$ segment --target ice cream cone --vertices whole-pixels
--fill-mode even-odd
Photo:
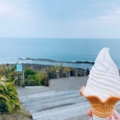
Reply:
[[[114,107],[117,101],[118,102],[120,99],[120,97],[115,96],[111,96],[104,101],[103,101],[97,96],[92,95],[86,96],[85,95],[83,91],[85,87],[82,87],[80,90],[80,94],[86,98],[89,102],[90,103],[93,115],[99,118],[106,118],[111,116],[113,112],[114,108]]]
[[[113,61],[109,53],[109,48],[103,48],[99,53],[95,61],[95,63],[93,67],[91,68],[89,76],[87,82],[86,87],[82,87],[80,91],[80,94],[86,98],[89,102],[90,103],[93,115],[93,120],[108,120],[111,115],[112,115],[114,108],[115,104],[120,100],[120,80],[119,71],[117,67]]]

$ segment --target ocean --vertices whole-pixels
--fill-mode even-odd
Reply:
[[[44,64],[53,65],[57,65],[61,64],[61,63],[45,61],[39,61],[25,60],[25,57],[26,58],[30,58],[39,59],[37,58],[44,59],[49,59],[59,61],[95,61],[97,55],[102,48],[106,47],[110,48],[110,54],[113,60],[120,70],[120,39],[93,39],[71,38],[0,38],[0,63],[4,64],[5,63],[17,63],[15,62],[26,63]],[[89,64],[78,64],[66,63],[62,63],[64,67],[65,66],[83,68],[90,68],[93,66]],[[17,58],[23,58],[24,60],[21,60]]]

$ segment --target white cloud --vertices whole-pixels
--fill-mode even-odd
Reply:
[[[13,2],[6,0],[0,0],[0,17],[3,17],[16,18],[26,19],[27,17],[31,17],[31,13],[30,12],[32,11],[29,10],[27,6],[24,6],[23,1],[19,2],[21,1]],[[27,1],[28,3],[28,0]],[[24,2],[25,4],[25,1]]]
[[[104,14],[105,15],[98,16],[91,19],[85,20],[77,22],[76,23],[78,27],[75,28],[78,30],[79,34],[79,36],[87,37],[96,38],[120,38],[120,8],[118,8],[113,10],[112,10],[108,12],[109,11],[105,11]]]
[[[120,9],[118,9],[116,10],[110,11],[108,14],[101,16],[96,17],[95,19],[101,21],[108,22],[117,23],[115,24],[119,23],[120,19]]]

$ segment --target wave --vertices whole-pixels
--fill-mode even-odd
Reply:
[[[67,63],[80,64],[89,64],[93,65],[95,63],[92,61],[77,61],[79,60],[73,61],[62,61],[49,59],[37,58],[17,58],[20,60],[24,60],[37,61],[41,61],[50,62],[63,63]]]

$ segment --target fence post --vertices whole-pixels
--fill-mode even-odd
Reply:
[[[60,71],[58,70],[56,70],[57,78],[61,77],[60,76]]]
[[[86,70],[84,68],[84,76],[86,76]]]
[[[24,78],[24,71],[22,71],[22,87],[25,87]]]
[[[75,72],[75,77],[79,76],[78,75],[78,69],[76,67]]]

